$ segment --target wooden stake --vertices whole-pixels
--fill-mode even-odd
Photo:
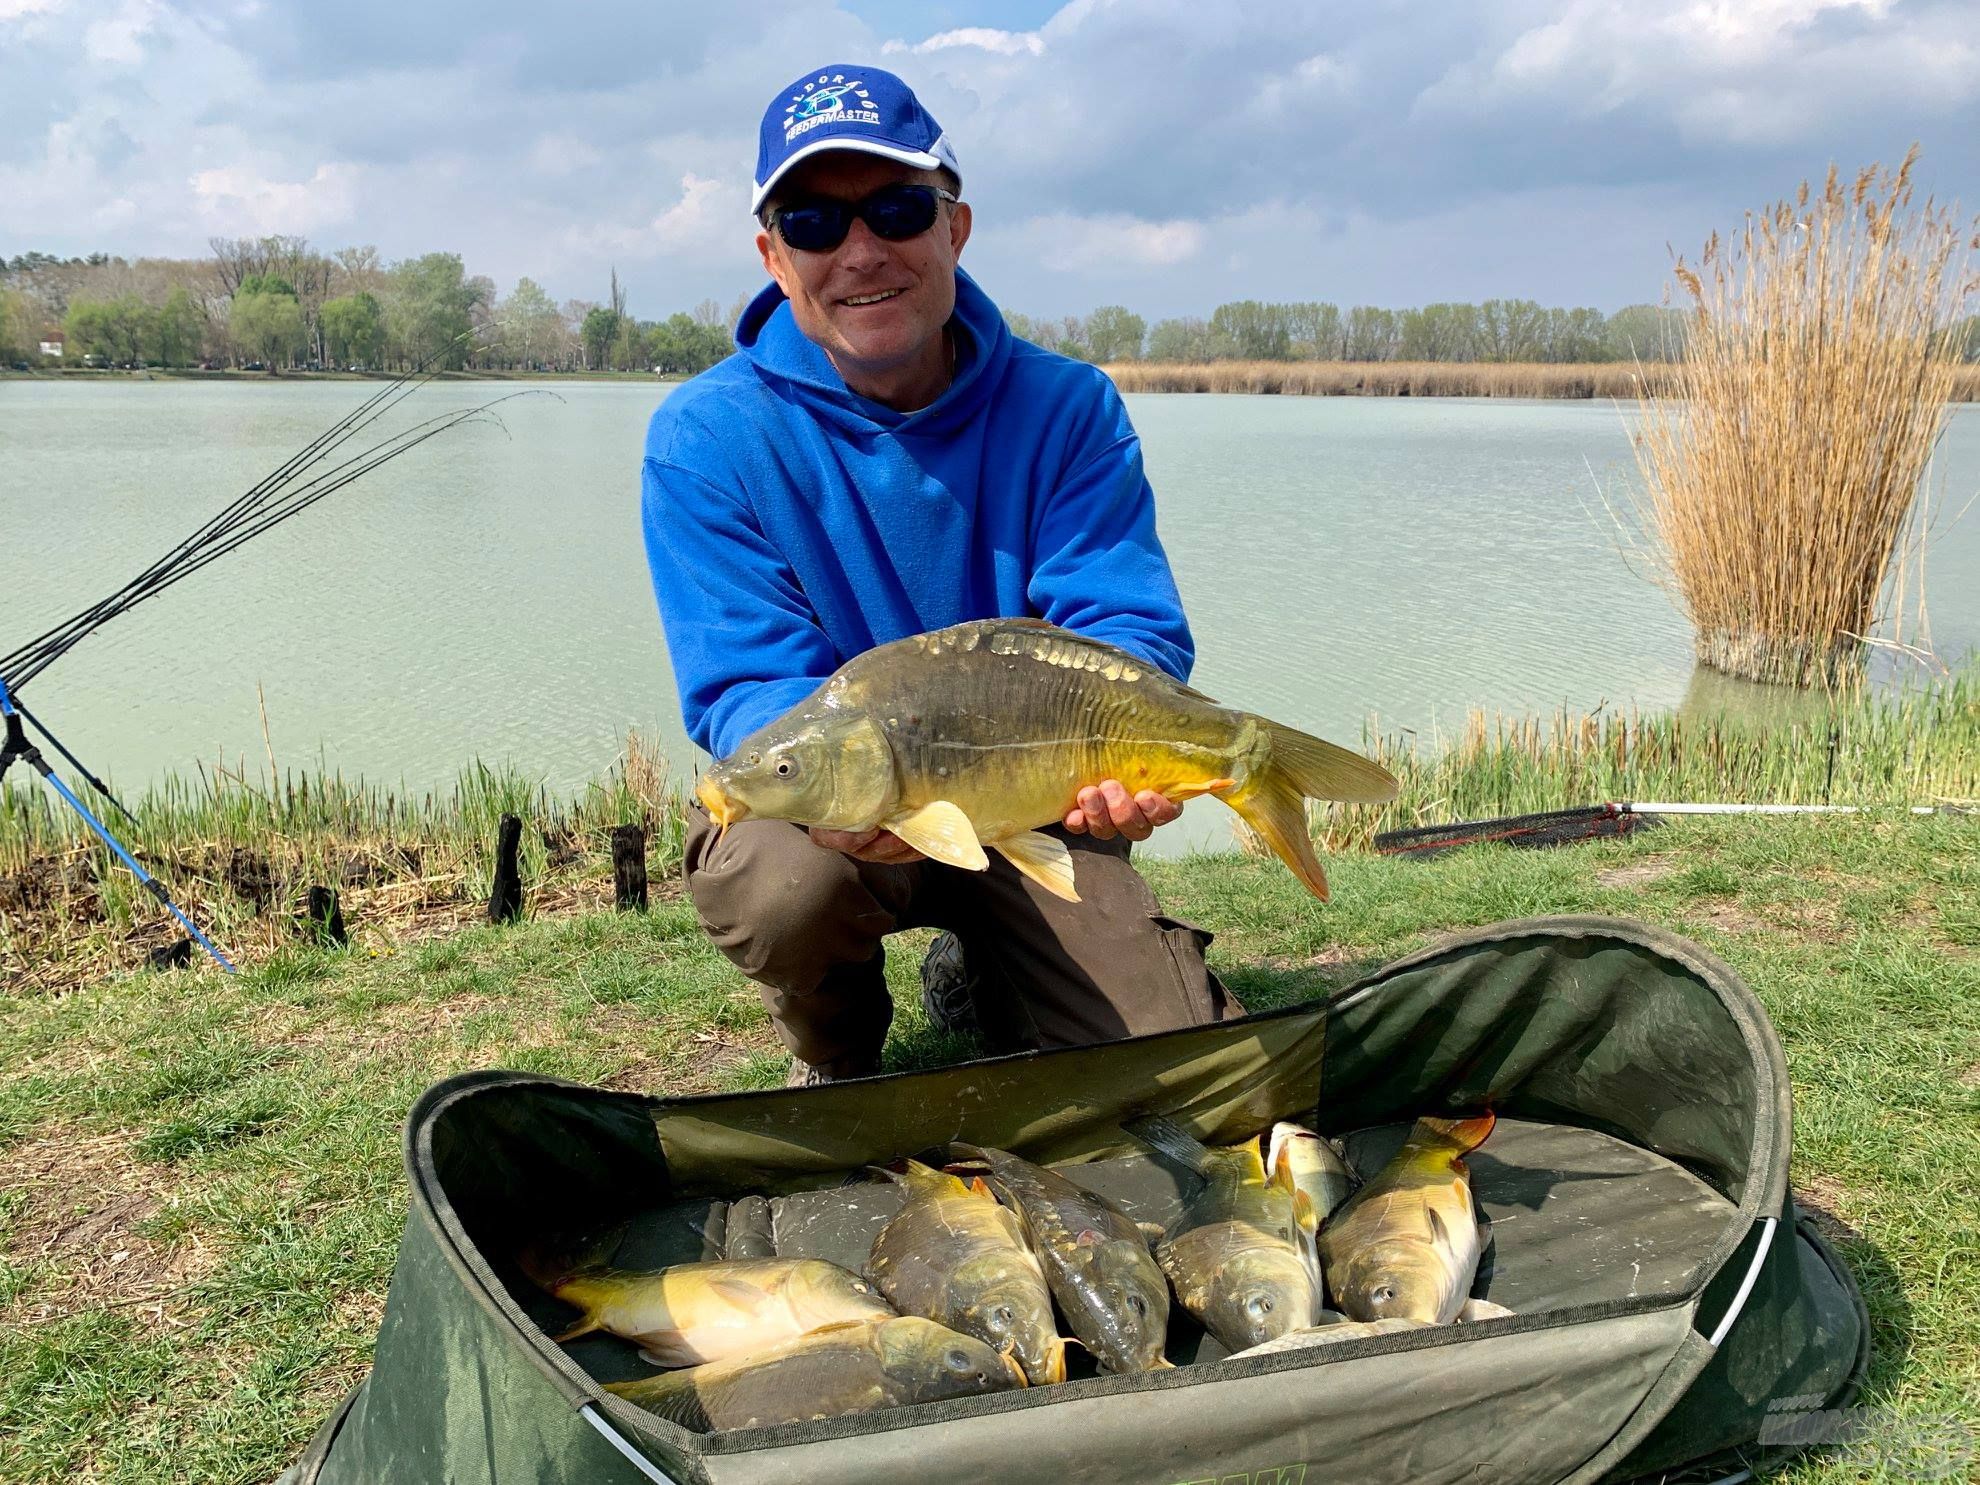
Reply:
[[[611,835],[616,907],[622,911],[645,911],[648,906],[648,881],[646,865],[646,832],[644,826],[636,824],[614,826]]]
[[[495,924],[517,921],[522,915],[523,898],[519,864],[519,851],[522,823],[514,814],[504,814],[500,820],[493,885],[488,907],[489,920]]]
[[[308,887],[304,913],[304,929],[319,943],[340,948],[349,946],[350,939],[341,911],[337,892],[333,889],[318,885]]]

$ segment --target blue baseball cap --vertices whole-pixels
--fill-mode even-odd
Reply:
[[[757,214],[779,178],[805,158],[830,150],[848,150],[876,155],[922,169],[946,168],[961,178],[956,158],[940,127],[901,78],[883,69],[836,63],[803,75],[774,98],[763,117],[750,211]]]

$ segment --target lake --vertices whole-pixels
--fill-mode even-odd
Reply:
[[[577,382],[503,405],[500,424],[457,429],[339,493],[92,636],[32,684],[25,699],[79,756],[124,791],[222,759],[266,770],[257,684],[278,766],[319,766],[419,790],[448,783],[471,760],[512,764],[560,793],[610,769],[632,728],[659,740],[682,775],[699,765],[681,729],[640,541],[638,468],[645,422],[667,385]],[[1633,474],[1625,411],[1606,403],[1137,394],[1128,399],[1157,494],[1160,526],[1198,639],[1197,685],[1212,695],[1352,744],[1372,717],[1385,730],[1454,731],[1470,709],[1670,708],[1698,698],[1685,620],[1645,572],[1626,561],[1601,492],[1620,505]],[[61,382],[0,381],[0,652],[9,651],[122,584],[375,389],[359,382]],[[1980,488],[1980,408],[1956,409],[1933,475],[1946,513],[1927,556],[1933,642],[1949,659],[1980,649],[1980,513],[1950,521]],[[448,383],[420,390],[393,426],[516,390],[516,384]],[[1164,844],[1223,844],[1228,812],[1200,803]],[[1705,679],[1713,703],[1756,704]]]

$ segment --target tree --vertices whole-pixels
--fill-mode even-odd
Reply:
[[[1479,359],[1501,362],[1532,362],[1547,359],[1548,312],[1534,301],[1522,299],[1496,299],[1487,301],[1475,311],[1475,355]]]
[[[496,307],[496,323],[504,348],[509,356],[524,369],[539,369],[552,361],[561,351],[568,328],[562,316],[542,288],[528,277],[519,279],[513,292]]]
[[[1640,304],[1623,307],[1607,319],[1606,334],[1610,356],[1616,360],[1654,362],[1682,359],[1688,332],[1689,318],[1686,312],[1667,306]]]
[[[609,369],[610,352],[620,336],[622,316],[615,310],[599,306],[591,309],[585,316],[580,327],[580,336],[586,355],[586,366],[592,369]]]
[[[710,324],[684,313],[676,313],[667,320],[645,327],[642,344],[647,361],[654,371],[672,375],[691,375],[707,369],[726,357],[732,348],[729,334],[722,324]]]
[[[379,300],[371,292],[361,291],[325,301],[320,311],[323,342],[328,363],[340,367],[376,367],[382,359],[386,341],[385,315]]]
[[[1290,353],[1296,358],[1311,360],[1343,360],[1343,321],[1338,305],[1324,302],[1305,302],[1285,306]]]
[[[1103,306],[1088,316],[1084,326],[1084,339],[1095,362],[1106,363],[1140,359],[1146,328],[1144,319],[1121,306]]]
[[[182,285],[173,288],[152,318],[150,348],[153,358],[166,367],[190,366],[199,356],[206,327],[206,317],[203,309],[187,288]]]
[[[1207,322],[1197,317],[1183,317],[1159,321],[1148,333],[1146,357],[1154,362],[1194,363],[1221,358],[1230,354],[1229,343],[1211,330]]]
[[[128,296],[114,300],[73,300],[64,319],[65,338],[75,356],[97,356],[115,367],[142,363],[145,346],[152,334],[152,312],[136,298]]]
[[[1232,356],[1252,360],[1289,358],[1291,351],[1290,325],[1285,306],[1246,300],[1219,305],[1209,321],[1212,333],[1230,344]]]
[[[459,254],[431,253],[416,259],[401,260],[391,268],[385,310],[390,342],[405,362],[423,366],[457,368],[464,365],[471,348],[474,315],[486,281],[468,280]]]
[[[0,365],[36,361],[39,355],[38,336],[34,327],[26,296],[12,289],[0,289]]]
[[[1399,318],[1395,311],[1369,306],[1356,306],[1348,313],[1343,334],[1343,358],[1350,361],[1386,361],[1394,358],[1400,337]]]
[[[238,292],[233,299],[228,328],[238,348],[250,358],[262,362],[273,375],[282,364],[290,364],[309,347],[309,333],[299,302],[293,295],[270,291]]]
[[[1459,362],[1479,359],[1481,337],[1478,306],[1443,302],[1403,311],[1399,317],[1399,341],[1395,352],[1396,358],[1404,361]]]

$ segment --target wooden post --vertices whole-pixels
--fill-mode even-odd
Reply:
[[[616,907],[622,911],[645,911],[648,906],[648,881],[646,865],[646,833],[643,825],[630,824],[613,827],[611,835]]]
[[[493,884],[487,914],[492,923],[513,922],[520,918],[522,911],[522,890],[519,865],[519,850],[522,826],[519,817],[506,813],[500,820]]]
[[[171,969],[191,967],[193,954],[193,941],[189,938],[180,938],[168,944],[151,949],[147,955],[147,962],[150,968],[161,971]]]
[[[338,894],[334,889],[318,885],[308,887],[304,913],[304,930],[319,943],[339,948],[348,947],[350,939],[341,911]]]

